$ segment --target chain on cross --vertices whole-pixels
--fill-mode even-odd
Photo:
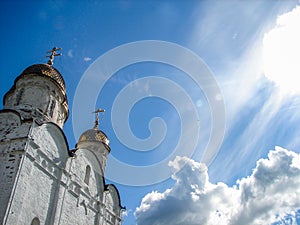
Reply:
[[[105,110],[103,109],[100,109],[100,108],[95,111],[91,113],[95,113],[96,115],[94,129],[98,129],[99,121],[99,115],[101,112],[105,112]]]
[[[48,55],[45,56],[50,58],[48,62],[48,64],[52,66],[53,64],[53,63],[55,56],[60,56],[63,54],[61,53],[56,53],[56,51],[59,51],[63,49],[61,48],[54,47],[52,50],[47,51],[47,54],[50,53],[52,54]]]

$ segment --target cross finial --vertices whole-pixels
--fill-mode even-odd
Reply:
[[[100,109],[98,109],[92,113],[95,113],[96,115],[94,129],[98,129],[99,121],[99,115],[101,112],[105,112],[105,110],[103,109],[98,108]]]
[[[61,48],[54,47],[52,50],[47,51],[47,53],[51,53],[52,54],[48,55],[45,56],[50,58],[48,62],[48,64],[52,66],[53,65],[54,57],[56,56],[60,56],[63,54],[61,53],[57,53],[55,52],[63,49]]]

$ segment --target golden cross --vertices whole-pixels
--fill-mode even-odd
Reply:
[[[61,48],[54,47],[52,50],[47,51],[47,54],[50,53],[52,54],[48,55],[45,56],[50,58],[48,62],[48,64],[52,66],[53,64],[53,63],[55,56],[60,56],[63,54],[61,53],[56,53],[56,51],[59,51],[63,49]]]
[[[94,128],[94,129],[98,129],[99,119],[99,115],[101,112],[105,112],[105,110],[103,109],[100,109],[100,108],[95,111],[91,113],[95,113],[96,115],[95,123]]]

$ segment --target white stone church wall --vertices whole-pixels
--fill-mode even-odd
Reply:
[[[27,138],[30,128],[30,123],[21,123],[20,117],[18,113],[8,110],[2,110],[0,113],[0,177],[0,223],[4,223],[6,219],[6,214],[7,208],[9,204],[9,199],[14,190],[14,182],[18,175],[18,169],[24,155],[24,149],[29,138]]]
[[[41,224],[48,224],[51,220],[51,211],[53,204],[54,197],[55,193],[56,181],[52,179],[41,169],[39,165],[34,163],[28,156],[26,156],[21,166],[22,172],[20,176],[19,176],[9,214],[10,214],[8,218],[7,223],[12,225],[17,224],[31,224],[31,222],[36,216],[41,222]]]

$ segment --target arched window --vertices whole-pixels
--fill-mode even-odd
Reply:
[[[40,225],[40,220],[36,217],[32,220],[31,225]]]
[[[54,101],[56,100],[52,100],[49,108],[49,116],[51,116],[52,118],[54,110],[56,102]]]
[[[86,169],[84,181],[88,186],[89,184],[90,175],[91,171],[91,168],[88,164],[86,167]]]

